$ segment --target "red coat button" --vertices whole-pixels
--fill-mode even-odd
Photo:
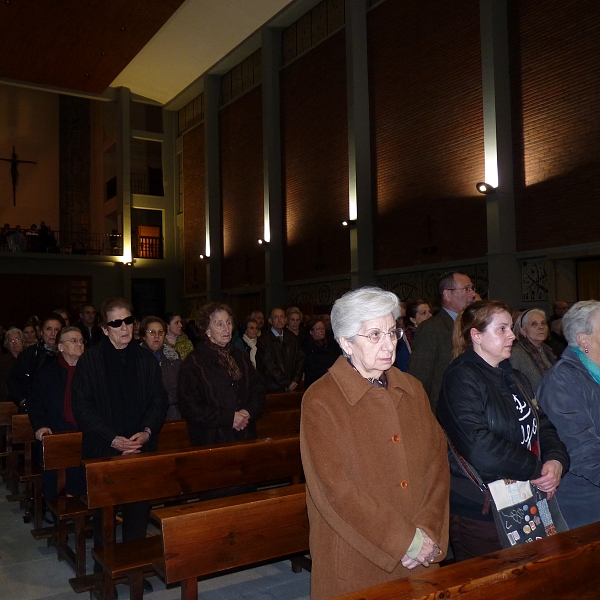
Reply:
[[[401,440],[401,438],[399,434],[394,434],[392,437],[392,441],[395,443],[399,443]]]
[[[408,486],[408,481],[406,480],[402,480],[400,484],[400,486],[404,489],[406,489]]]

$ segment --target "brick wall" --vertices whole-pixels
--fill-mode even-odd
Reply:
[[[206,291],[206,265],[198,259],[200,253],[204,254],[206,237],[205,198],[204,132],[204,125],[201,124],[183,135],[183,171],[184,193],[184,242],[184,294],[200,293]]]
[[[600,48],[600,3],[594,0],[529,0],[516,3],[515,11],[511,16],[515,40],[515,66],[520,69],[521,87],[515,90],[514,116],[517,126],[522,123],[521,145],[516,148],[522,160],[515,174],[517,182],[516,209],[518,250],[529,250],[578,243],[597,242],[600,238],[597,203],[600,196]]]
[[[264,231],[263,153],[262,136],[262,86],[257,86],[220,111],[220,149],[224,255],[222,288],[227,289],[250,285],[265,284],[265,264],[264,249],[258,245],[257,239],[263,237]]]
[[[397,2],[389,0],[378,5],[368,13],[368,25],[373,167],[376,208],[374,239],[376,269],[383,269],[484,256],[487,251],[485,200],[475,190],[475,183],[484,177],[483,123],[481,79],[481,55],[479,35],[479,1],[465,0],[459,3],[412,0]]]
[[[348,216],[348,157],[345,58],[345,35],[342,29],[281,70],[282,150],[287,243],[285,248],[284,276],[287,281],[348,273],[350,268],[349,234],[339,223]]]

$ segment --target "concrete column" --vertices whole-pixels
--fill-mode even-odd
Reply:
[[[283,266],[283,253],[285,240],[281,150],[279,73],[281,66],[281,29],[266,27],[262,31],[262,97],[263,119],[263,162],[264,184],[264,239],[269,242],[265,249],[266,301],[265,309],[285,303],[285,292]]]
[[[480,12],[484,127],[485,169],[486,182],[498,188],[486,196],[489,282],[489,298],[505,300],[517,308],[522,303],[521,286],[521,270],[516,256],[515,203],[513,168],[513,157],[510,85],[509,70],[509,46],[507,16],[507,0],[480,0]]]
[[[217,75],[206,75],[205,79],[204,94],[205,103],[204,136],[205,163],[205,192],[206,224],[207,234],[210,246],[210,259],[207,263],[207,295],[210,300],[220,300],[222,296],[222,280],[223,246],[222,223],[222,204],[220,182],[219,133],[219,111],[221,78]]]
[[[183,288],[183,283],[179,266],[179,251],[176,220],[179,206],[179,187],[178,156],[176,152],[176,139],[178,119],[178,112],[162,110],[163,126],[162,162],[164,189],[163,231],[164,245],[164,259],[166,287],[166,306],[180,310],[180,292]]]
[[[349,149],[349,217],[356,220],[356,228],[350,230],[351,258],[351,284],[352,288],[375,283],[373,243],[373,205],[371,183],[370,124],[368,78],[366,9],[368,4],[363,0],[345,0],[347,74],[348,139]]]
[[[117,197],[121,205],[121,219],[123,242],[123,263],[133,263],[131,229],[131,132],[130,121],[130,89],[121,86],[118,91],[117,107],[116,155],[117,191]],[[123,296],[131,301],[131,280],[133,267],[123,265]]]

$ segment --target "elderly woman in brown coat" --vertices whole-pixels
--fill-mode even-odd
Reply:
[[[347,293],[335,303],[331,315],[334,334],[344,353],[324,376],[305,393],[302,406],[301,449],[307,484],[307,504],[310,523],[310,548],[313,565],[311,580],[311,599],[318,600],[328,598],[418,573],[443,559],[447,550],[449,477],[445,437],[431,411],[427,396],[419,380],[393,367],[398,333],[395,322],[399,314],[398,298],[392,293],[376,288],[362,288]]]

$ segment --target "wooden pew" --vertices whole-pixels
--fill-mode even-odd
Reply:
[[[45,436],[43,440],[43,466],[45,470],[57,470],[58,496],[56,501],[47,503],[48,508],[58,519],[58,531],[54,527],[44,528],[35,528],[31,534],[37,539],[55,537],[59,559],[65,559],[73,568],[77,577],[85,575],[86,557],[85,518],[92,513],[80,498],[67,497],[65,493],[66,472],[68,468],[80,466],[81,460],[82,432],[78,431],[68,431]],[[191,445],[185,421],[172,421],[164,424],[159,434],[158,447],[159,451],[170,452],[189,449]],[[74,551],[67,543],[67,521],[74,521],[75,545]]]
[[[9,431],[11,424],[11,419],[12,415],[17,414],[18,410],[16,406],[13,402],[0,402],[0,458],[2,459],[0,462],[0,473],[6,482],[7,478],[7,465],[10,461],[9,456],[13,452],[12,445],[12,436],[10,440],[10,446],[7,444]]]
[[[18,465],[16,460],[14,460],[10,476],[13,480],[12,489],[17,490],[16,494],[6,496],[9,501],[32,501],[31,511],[34,519],[34,527],[41,528],[42,516],[41,470],[38,464],[33,465],[32,456],[33,449],[36,439],[27,414],[16,414],[11,417],[10,435],[12,444],[23,444],[24,461],[22,466]],[[25,483],[25,495],[18,494],[19,483]],[[25,522],[29,521],[28,510],[27,508],[24,517]]]
[[[277,412],[289,410],[299,410],[301,407],[302,398],[304,392],[300,391],[295,391],[293,392],[271,393],[266,395],[265,413]]]
[[[246,566],[261,561],[308,552],[309,530],[304,485],[293,485],[288,487],[265,490],[256,493],[156,510],[153,515],[160,521],[162,547],[160,556],[153,563],[153,567],[164,579],[167,584],[181,582],[181,600],[197,600],[197,578],[232,568]],[[137,578],[131,581],[132,599],[142,599],[142,575],[138,573]]]
[[[534,599],[555,600],[569,600],[595,599],[600,597],[600,570],[598,566],[598,554],[600,550],[600,523],[596,523],[524,545],[518,546],[395,581],[341,596],[337,600],[504,600],[530,600]]]
[[[239,485],[262,483],[286,479],[297,485],[303,475],[298,436],[293,436],[207,446],[176,453],[150,453],[121,457],[83,461],[86,469],[88,509],[102,508],[104,547],[93,551],[93,555],[104,569],[105,595],[112,597],[115,582],[126,577],[135,579],[139,573],[153,573],[152,563],[160,552],[160,543],[152,539],[114,546],[113,524],[116,505],[144,500],[153,501]],[[84,580],[70,580],[75,591],[87,591],[102,583],[91,576]]]
[[[258,437],[261,438],[286,435],[297,435],[300,431],[300,418],[301,412],[299,408],[295,410],[288,410],[273,412],[266,412],[256,423]]]

